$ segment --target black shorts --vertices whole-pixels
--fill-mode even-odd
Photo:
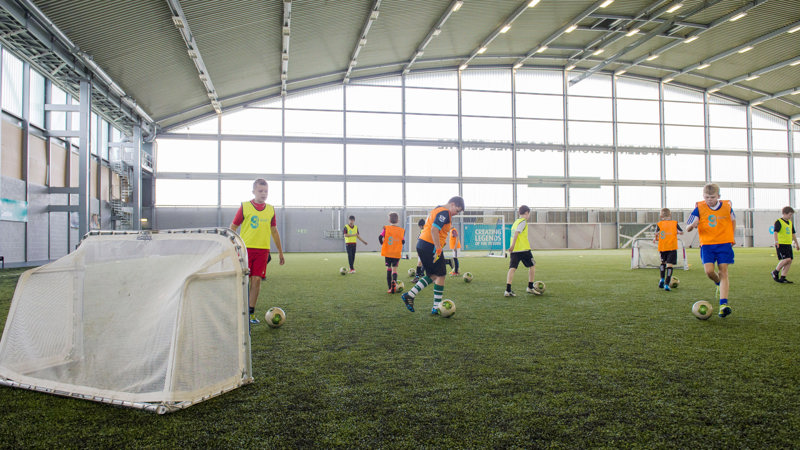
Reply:
[[[385,265],[388,267],[397,267],[399,263],[399,258],[397,258],[385,257]]]
[[[673,264],[673,265],[677,264],[677,250],[672,250],[668,251],[664,251],[660,252],[661,259],[661,263],[664,264]]]
[[[776,250],[778,260],[793,259],[793,250],[791,244],[779,244]]]
[[[434,244],[428,242],[423,240],[418,240],[417,247],[417,253],[424,269],[428,277],[435,276],[446,276],[446,261],[444,255],[440,253],[439,257],[434,263],[434,252],[435,248]]]
[[[529,268],[535,265],[535,262],[533,258],[531,250],[526,251],[512,252],[510,258],[509,268],[518,268],[519,263],[522,262],[525,267]]]

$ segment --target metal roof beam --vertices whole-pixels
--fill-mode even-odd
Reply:
[[[423,55],[425,49],[432,39],[441,33],[442,28],[453,12],[457,11],[463,4],[463,0],[452,0],[444,12],[437,21],[436,23],[417,47],[416,50],[408,62],[403,69],[403,74],[407,74],[417,59]]]
[[[352,72],[357,63],[358,56],[362,48],[366,46],[368,33],[374,21],[378,19],[381,0],[374,0],[368,16],[365,22],[357,41],[349,63],[349,65],[343,79],[343,83],[348,83]]]
[[[459,70],[464,70],[468,65],[476,56],[485,52],[492,41],[498,36],[509,31],[513,22],[529,8],[536,6],[540,0],[525,0],[516,10],[503,21],[501,25],[485,38],[477,49],[473,50],[467,59],[463,61],[459,67]],[[547,47],[540,47],[539,51],[543,51]]]
[[[593,13],[588,16],[592,18],[618,20],[622,20],[630,22],[645,22],[662,23],[669,22],[669,19],[654,18],[646,19],[640,19],[636,17],[630,16],[607,14],[597,13]],[[706,29],[710,26],[708,25],[683,21],[674,21],[673,25],[684,27],[700,29]]]
[[[756,106],[770,100],[789,95],[793,95],[800,94],[800,86],[788,89],[772,94],[761,97],[750,101],[749,104],[752,106]]]
[[[744,81],[751,81],[766,73],[786,67],[800,64],[800,56],[774,64],[731,79],[708,88],[709,92],[715,92],[724,87]]]

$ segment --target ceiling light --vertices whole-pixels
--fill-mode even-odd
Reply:
[[[468,65],[469,64],[465,63],[461,65],[458,70],[461,71],[465,70],[468,66]]]
[[[181,17],[179,16],[173,16],[172,18],[174,25],[178,28],[183,28],[186,26],[185,25]]]
[[[480,54],[484,54],[482,53],[486,52],[487,48],[486,47],[482,47],[478,49],[477,53]]]
[[[624,36],[629,37],[630,37],[639,33],[640,31],[640,29],[639,28],[635,28],[631,30]]]
[[[547,46],[543,45],[537,49],[536,53],[541,53],[547,50],[548,48]]]
[[[751,106],[757,106],[762,104],[764,102],[762,101],[756,101],[752,103],[751,102]]]
[[[615,0],[606,0],[598,7],[600,8],[604,8],[610,5]]]
[[[521,66],[522,68],[523,62],[519,62],[515,64],[514,63],[513,68],[514,70],[519,69]]]
[[[684,5],[681,3],[677,3],[666,10],[667,13],[671,13],[676,11],[682,7]]]
[[[574,64],[572,64],[568,66],[564,69],[567,71],[570,71],[576,68],[576,65]]]
[[[576,29],[577,29],[578,25],[577,24],[573,24],[565,30],[565,33],[570,33]]]
[[[208,78],[206,74],[202,72],[200,72],[199,75],[200,80],[205,83],[206,82],[208,81]]]
[[[529,8],[536,6],[540,1],[541,0],[531,0],[528,5]]]
[[[707,68],[711,66],[710,65],[709,63],[704,63],[697,67],[697,70],[702,70]]]
[[[509,31],[511,27],[511,25],[509,24],[507,25],[505,25],[500,31],[500,33],[505,33]]]
[[[674,79],[673,77],[668,77],[663,80],[663,83],[669,83],[675,80]]]
[[[741,54],[747,52],[753,49],[753,47],[752,46],[748,46],[743,48],[737,51]]]
[[[419,57],[423,56],[424,52],[425,51],[420,50],[416,53],[415,57],[419,58]]]
[[[720,88],[712,88],[708,90],[708,92],[709,94],[714,93],[720,90]]]
[[[594,56],[602,54],[604,51],[604,49],[600,48],[602,49],[598,49],[593,52],[592,55],[594,55]]]
[[[746,80],[744,81],[752,81],[760,77],[758,76],[760,75],[753,75],[744,79]]]
[[[463,5],[463,1],[461,0],[457,1],[456,1],[452,9],[453,12],[455,12],[459,10]]]
[[[791,95],[796,95],[800,94],[800,89],[798,89],[794,91]]]
[[[796,65],[800,64],[800,60],[796,61],[790,64],[790,66],[798,66]]]
[[[626,70],[624,69],[622,70],[621,70],[615,73],[615,76],[619,76],[622,75],[626,73]]]
[[[379,15],[379,11],[377,10],[373,10],[371,13],[370,18],[371,20],[375,20],[377,19]]]
[[[689,37],[684,40],[684,43],[690,43],[698,39],[699,36],[698,35],[694,35]]]
[[[433,36],[437,36],[441,33],[441,29],[439,28],[435,28],[433,32]]]
[[[191,58],[195,59],[198,58],[198,54],[195,50],[191,49],[188,50],[188,54]]]
[[[748,14],[744,12],[742,12],[730,18],[729,21],[734,22],[746,16]]]
[[[798,26],[793,28],[789,30],[788,29],[788,33],[794,33],[798,31],[800,31],[800,26]]]
[[[651,55],[646,58],[647,61],[652,61],[658,58],[660,56],[656,54],[653,55]]]
[[[365,46],[367,42],[367,39],[364,37],[362,37],[359,42],[359,46]]]

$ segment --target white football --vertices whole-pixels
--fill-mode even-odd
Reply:
[[[468,283],[472,281],[473,277],[473,274],[470,272],[465,272],[463,276],[464,281]]]
[[[672,288],[676,288],[679,286],[680,282],[680,281],[677,277],[673,276],[671,279],[670,286]]]
[[[412,278],[416,275],[416,269],[412,268],[408,269],[408,273],[407,271],[409,277]]]
[[[707,301],[698,301],[693,304],[692,308],[692,312],[697,318],[701,320],[705,320],[709,318],[713,313],[713,306]]]
[[[271,307],[267,312],[265,316],[265,320],[270,327],[275,328],[280,327],[284,323],[286,316],[285,312],[281,308],[277,307]]]
[[[448,318],[455,314],[456,310],[456,306],[452,299],[447,299],[443,300],[438,309],[440,317]]]
[[[533,287],[538,291],[541,293],[544,293],[546,289],[546,285],[545,284],[543,281],[536,281],[533,283]]]
[[[405,287],[404,284],[405,283],[401,281],[396,283],[396,293],[402,293]]]
[[[346,275],[347,273],[347,269],[344,267],[340,267],[339,272],[342,275]]]

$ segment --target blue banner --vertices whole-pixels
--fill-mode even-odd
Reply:
[[[468,223],[463,225],[463,236],[462,243],[464,251],[483,250],[502,250],[507,249],[510,244],[510,234],[511,224],[505,224],[505,242],[501,242],[502,233],[500,228],[502,224],[472,224]]]
[[[0,220],[6,221],[27,222],[27,212],[28,204],[26,201],[14,200],[3,198],[0,201]]]

